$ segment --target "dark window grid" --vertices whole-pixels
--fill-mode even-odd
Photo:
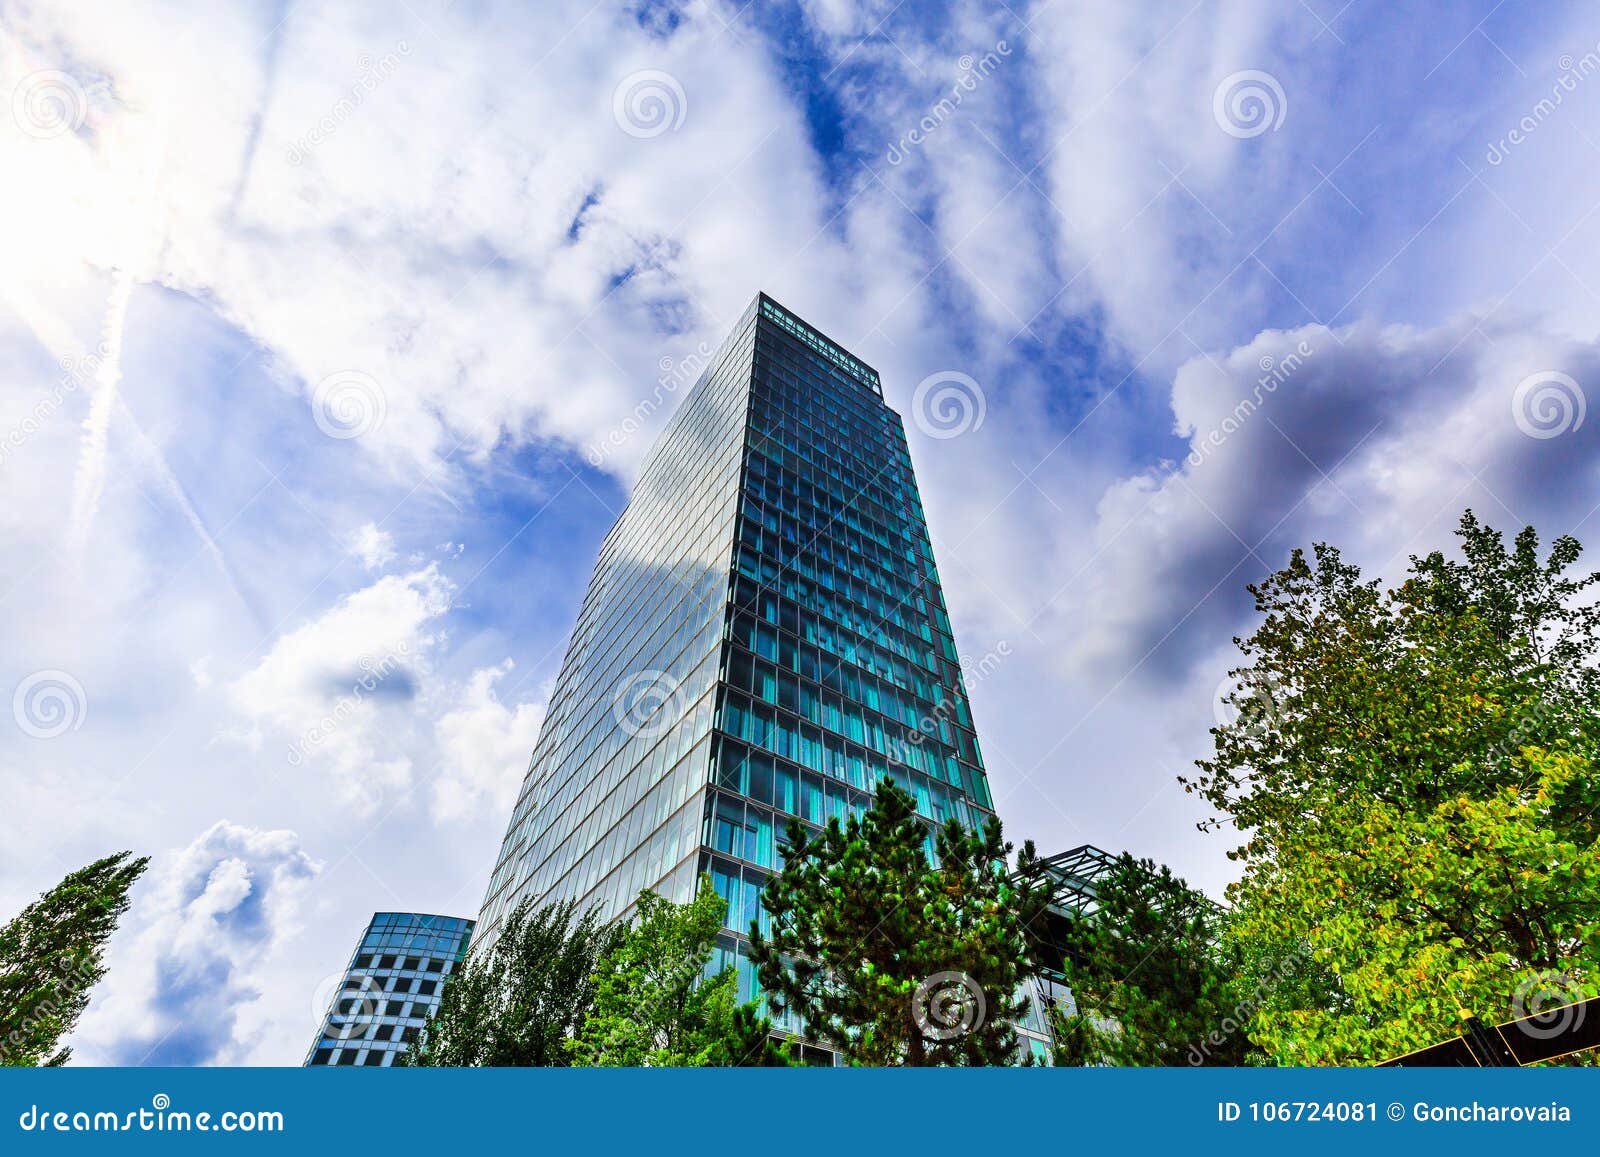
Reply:
[[[742,549],[735,561],[735,572],[758,583],[783,597],[794,598],[774,586],[788,573],[815,583],[815,578],[805,574],[805,567],[796,567],[793,561],[786,563],[768,553],[758,553],[759,560],[778,571],[770,581],[766,579],[764,566],[760,576],[750,574],[753,564],[744,559]],[[959,670],[959,656],[948,628],[948,619],[941,612],[935,619],[931,614],[927,620],[930,639],[911,636],[908,642],[930,645],[937,656]],[[916,650],[913,654],[902,656],[937,674],[939,666],[926,662],[926,650]],[[876,610],[852,599],[879,627],[893,626],[892,622],[879,614]],[[934,602],[942,602],[942,592],[933,587],[933,596],[929,601],[930,612]],[[906,594],[897,606],[903,608],[914,595]],[[827,583],[817,583],[832,593],[843,593],[828,587]]]
[[[826,470],[809,460],[801,458],[781,440],[747,435],[745,443],[763,478],[772,483],[798,491],[805,486],[834,504],[863,502],[871,509],[886,515],[906,511],[911,515],[921,514],[920,501],[913,501],[914,489],[897,471],[880,463],[871,471],[845,471],[833,460],[828,461]]]
[[[779,394],[797,403],[827,414],[842,423],[857,425],[875,434],[893,430],[893,411],[882,398],[863,399],[854,390],[840,390],[827,381],[819,380],[791,358],[774,349],[757,346],[752,371],[752,393]]]
[[[725,685],[748,695],[753,702],[763,703],[783,711],[850,745],[872,749],[865,742],[831,724],[829,720],[829,700],[839,701],[841,716],[848,716],[848,708],[854,707],[863,712],[863,725],[875,723],[887,733],[899,727],[908,735],[904,742],[927,748],[938,757],[960,758],[961,744],[923,727],[927,722],[946,723],[949,729],[971,731],[955,721],[953,711],[941,716],[936,707],[915,700],[917,714],[912,720],[869,706],[865,700],[830,688],[824,682],[782,669],[759,658],[736,641],[731,644],[723,679]],[[771,667],[779,684],[779,696],[784,680],[793,679],[796,684],[796,705],[792,706],[781,698],[769,698],[758,683],[763,667]],[[817,717],[813,717],[798,708],[808,692],[818,707]],[[749,659],[750,678],[744,679],[745,658]],[[908,737],[914,731],[925,737],[915,742]]]
[[[812,351],[843,371],[850,381],[876,395],[881,394],[881,386],[876,371],[858,360],[831,341],[771,301],[763,298],[761,305],[761,316],[776,326],[776,332],[790,340],[800,348]]]
[[[895,583],[885,582],[881,573],[875,582],[857,570],[842,568],[819,552],[786,544],[781,535],[766,531],[747,520],[741,520],[733,569],[770,587],[786,579],[799,581],[854,603],[863,610],[874,614],[874,620],[887,618],[866,600],[856,598],[853,592],[858,585],[902,613],[927,599],[923,585],[914,580]],[[917,644],[930,647],[936,640],[920,638],[920,630],[904,632]],[[758,577],[757,572],[764,576],[770,568],[771,578]]]
[[[811,451],[797,448],[794,440],[768,436],[752,430],[745,444],[751,453],[761,455],[779,468],[803,478],[803,470],[809,469],[813,479],[823,475],[836,485],[828,488],[841,490],[847,495],[857,495],[882,509],[891,510],[898,508],[899,503],[888,501],[891,490],[899,484],[899,479],[889,466],[881,464],[874,470],[856,470],[847,461],[848,455],[831,453],[825,446]]]
[[[939,653],[931,649],[914,658],[837,623],[828,622],[807,609],[802,611],[793,600],[782,600],[795,608],[795,631],[762,614],[760,604],[741,604],[732,610],[729,636],[764,659],[772,660],[757,644],[756,627],[763,628],[763,635],[771,635],[783,653],[789,653],[788,643],[811,648],[834,659],[834,665],[843,664],[861,670],[918,698],[932,699],[931,689],[923,694],[924,682],[942,686],[952,698],[958,688],[957,679],[944,677],[959,670],[959,664],[952,660],[941,666]],[[763,589],[758,598],[782,599],[778,593]],[[895,660],[908,664],[904,675],[897,669]],[[814,636],[799,630],[802,625],[814,629]]]
[[[908,572],[914,569],[910,562],[898,555],[889,555],[885,552],[880,552],[874,558],[875,565],[887,559],[894,564],[885,568],[898,577],[916,577]],[[839,523],[838,515],[831,515],[816,527],[815,542],[845,537],[845,533],[834,530]],[[754,448],[752,453],[761,455],[771,460],[776,458],[779,450],[776,444],[769,443],[764,446]],[[920,556],[920,548],[916,553]]]
[[[746,433],[747,440],[758,444],[766,439],[784,446],[789,453],[813,464],[826,463],[828,476],[847,481],[851,475],[858,479],[870,479],[887,491],[905,487],[908,473],[893,431],[871,428],[816,407],[810,407],[782,393],[757,387],[752,394],[752,411]]]
[[[822,727],[862,742],[830,722],[835,713],[847,716],[852,705],[864,712],[862,724],[871,724],[875,717],[924,736],[914,742],[939,744],[959,756],[976,745],[960,741],[961,732],[971,733],[970,714],[963,703],[948,697],[941,708],[936,701],[908,692],[898,692],[890,680],[874,678],[865,667],[834,658],[817,643],[808,643],[805,637],[762,622],[756,630],[742,614],[733,624],[729,640],[737,650],[728,652],[723,678],[730,685],[797,714]],[[824,715],[816,719],[801,706],[809,698]],[[775,642],[776,660],[759,648],[767,638]],[[772,698],[757,677],[766,677],[778,698]],[[785,664],[781,657],[793,654],[794,664]]]
[[[897,602],[885,597],[872,603],[857,597],[850,589],[818,579],[819,568],[787,562],[763,548],[766,540],[747,536],[741,539],[734,573],[762,586],[763,592],[778,597],[876,649],[887,651],[920,669],[937,674],[938,665],[929,659],[943,653],[943,635],[930,615],[917,615],[910,595]],[[787,577],[795,589],[780,587]],[[914,631],[909,621],[897,621],[895,616],[916,622]],[[798,591],[802,583],[807,589],[803,595]]]
[[[912,487],[914,475],[907,450],[890,432],[879,436],[853,423],[827,421],[819,413],[814,420],[781,395],[758,389],[752,396],[753,413],[744,435],[747,445],[768,443],[782,448],[784,459],[809,466],[814,484],[819,478],[853,489],[877,489],[885,495],[902,493]],[[898,504],[885,501],[880,504],[891,507]]]
[[[823,492],[819,497],[817,487],[795,483],[791,485],[760,472],[754,465],[764,457],[757,452],[752,454],[743,486],[743,496],[815,527],[841,523],[853,531],[871,537],[882,549],[908,551],[920,555],[922,539],[917,519],[911,510],[886,510],[862,496],[852,504]]]
[[[786,503],[752,486],[746,486],[740,512],[742,519],[753,521],[767,529],[776,531],[787,523],[810,529],[832,525],[844,527],[828,536],[835,542],[844,542],[856,553],[868,558],[890,555],[900,560],[902,572],[911,582],[919,579],[922,571],[920,552],[908,532],[903,538],[875,528],[861,529],[862,519],[845,514],[825,511],[801,498],[790,496]],[[872,546],[872,550],[855,550],[850,538]]]
[[[832,812],[831,802],[814,807],[813,795],[830,802],[836,795],[864,807],[880,783],[888,779],[913,795],[922,818],[937,826],[952,817],[968,827],[978,826],[991,814],[988,808],[974,801],[959,785],[900,766],[868,759],[863,765],[861,779],[841,778],[763,749],[727,732],[718,731],[712,787],[814,825],[826,822],[824,812]],[[790,795],[793,806],[785,806],[785,797]]]
[[[762,671],[770,670],[784,677],[781,689],[804,692],[809,684],[817,685],[829,696],[855,702],[908,726],[918,726],[927,720],[944,720],[970,728],[963,688],[955,681],[910,665],[886,661],[889,653],[864,643],[853,646],[853,656],[823,644],[822,623],[807,609],[790,600],[777,609],[778,596],[761,591],[759,606],[749,603],[737,605],[731,615],[729,639],[742,653],[729,653],[724,678],[757,693],[744,654]],[[792,655],[792,664],[782,660]]]
[[[746,435],[748,444],[758,447],[768,442],[784,447],[785,453],[815,464],[825,461],[828,475],[845,484],[865,481],[884,490],[902,485],[904,480],[891,452],[886,447],[872,444],[876,440],[853,437],[854,432],[837,426],[821,428],[797,414],[789,413],[779,406],[766,406],[751,419]]]
[[[926,621],[918,612],[930,599],[929,584],[918,575],[892,579],[881,572],[869,578],[859,570],[841,566],[833,555],[806,547],[786,547],[782,533],[769,531],[747,519],[741,519],[735,548],[734,569],[740,568],[740,554],[747,552],[773,568],[772,579],[767,584],[788,580],[817,588],[831,596],[848,600],[880,617],[871,600],[881,600],[891,608],[916,615],[919,622]],[[744,564],[746,573],[756,568],[756,561],[747,560]]]
[[[819,737],[814,740],[797,740],[821,744],[824,749],[821,767],[813,767],[798,756],[759,740],[738,724],[745,718],[757,719],[750,696],[729,690],[715,720],[717,729],[724,734],[836,781],[844,781],[846,776],[837,775],[830,769],[837,764],[828,757],[836,750],[840,752],[849,768],[849,749],[863,750],[865,761],[889,769],[891,779],[897,774],[920,775],[941,782],[973,799],[976,793],[968,790],[968,781],[983,772],[970,763],[951,756],[927,759],[937,770],[914,764],[907,757],[911,752],[887,739],[882,752],[868,742],[831,732],[775,705],[761,704],[774,716],[774,726],[782,726],[789,733],[802,738],[808,728]],[[829,750],[824,737],[832,735],[838,742]],[[932,743],[924,743],[912,750],[919,751]],[[730,707],[737,712],[737,720],[728,713]],[[763,726],[762,739],[767,736]]]

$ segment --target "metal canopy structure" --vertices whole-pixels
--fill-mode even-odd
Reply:
[[[1097,905],[1097,883],[1112,870],[1118,857],[1092,845],[1086,844],[1048,857],[1043,862],[1047,873],[1055,883],[1051,907],[1078,914],[1086,914],[1093,911]]]

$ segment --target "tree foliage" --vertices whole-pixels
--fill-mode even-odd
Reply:
[[[1095,880],[1095,907],[1070,919],[1066,926],[1063,973],[1075,1007],[1051,1009],[1055,1064],[1132,1066],[1233,1065],[1244,1063],[1250,1046],[1242,1030],[1251,999],[1244,959],[1236,941],[1224,935],[1224,912],[1164,866],[1123,853],[1107,874]]]
[[[568,1040],[580,1030],[594,1000],[596,966],[623,943],[622,929],[603,925],[593,910],[579,914],[573,901],[536,908],[525,899],[506,917],[497,939],[486,952],[470,954],[445,984],[438,1009],[427,1022],[416,1044],[399,1058],[403,1064],[428,1067],[494,1066],[567,1066],[570,1062]]]
[[[70,1033],[89,1002],[91,989],[104,976],[103,947],[129,905],[129,890],[148,866],[148,857],[134,858],[125,851],[99,860],[67,876],[0,929],[0,1063],[16,1066],[61,1065],[70,1057],[70,1048],[59,1045],[62,1038]]]
[[[1558,538],[1543,559],[1532,527],[1510,544],[1468,512],[1460,522],[1461,562],[1437,553],[1411,560],[1409,577],[1394,590],[1366,580],[1324,543],[1251,589],[1264,619],[1240,646],[1248,663],[1235,672],[1237,719],[1213,730],[1215,753],[1187,783],[1241,831],[1242,878],[1232,891],[1243,935],[1303,942],[1328,981],[1286,986],[1264,1006],[1252,1032],[1273,1059],[1282,1063],[1369,1062],[1455,1034],[1462,1007],[1492,1021],[1550,1001],[1552,988],[1572,999],[1595,993],[1599,975],[1595,761],[1600,751],[1600,675],[1594,663],[1600,615],[1589,591],[1600,576],[1571,576],[1581,548],[1572,538]]]
[[[752,924],[751,950],[761,983],[780,1006],[799,1015],[809,1036],[828,1042],[855,1065],[993,1065],[1016,1063],[1017,1040],[1013,1022],[1025,1011],[1019,988],[1033,973],[1034,955],[1027,931],[1048,896],[1031,843],[1023,848],[1015,876],[1007,868],[1012,846],[1003,841],[999,821],[991,820],[978,832],[952,822],[932,834],[916,813],[913,797],[884,780],[867,812],[842,824],[836,818],[814,838],[798,822],[790,822],[784,869],[769,879],[763,895],[771,932]]]
[[[762,1066],[787,1064],[786,1055],[771,1039],[771,1023],[751,1004],[740,1005],[736,998],[736,973],[727,968],[709,978],[705,973],[728,906],[703,876],[696,899],[680,905],[647,890],[639,894],[636,918],[613,949],[597,962],[594,998],[579,1034],[566,1043],[574,1066]]]

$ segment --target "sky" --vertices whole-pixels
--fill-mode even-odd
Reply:
[[[9,915],[76,866],[121,848],[153,857],[73,1045],[83,1064],[295,1064],[302,1059],[336,978],[374,909],[475,915],[598,547],[692,366],[763,289],[877,368],[907,428],[980,732],[1006,834],[1052,852],[1088,843],[1156,858],[1216,896],[1231,878],[1232,834],[1196,830],[1208,812],[1176,779],[1207,752],[1238,636],[1253,627],[1248,585],[1315,540],[1335,543],[1371,576],[1400,577],[1410,555],[1445,548],[1464,508],[1499,528],[1600,539],[1600,418],[1584,418],[1600,377],[1600,17],[1586,4],[1355,0],[975,3],[295,3],[0,2],[0,680],[13,712],[0,731],[0,914]]]

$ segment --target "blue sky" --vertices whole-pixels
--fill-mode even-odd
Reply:
[[[971,691],[1007,831],[1055,850],[1087,842],[1157,857],[1215,893],[1228,883],[1227,835],[1203,835],[1175,777],[1207,749],[1235,633],[1249,630],[1247,584],[1317,538],[1389,577],[1448,537],[1467,505],[1495,524],[1593,538],[1598,422],[1579,420],[1599,382],[1600,22],[1580,4],[1253,2],[954,4],[841,3],[209,5],[0,3],[0,166],[0,677],[17,725],[0,744],[0,910],[11,911],[81,862],[125,846],[155,857],[76,1045],[84,1062],[297,1063],[357,932],[375,908],[474,914],[598,545],[680,390],[662,387],[765,289],[877,367],[907,424],[962,652],[989,672]],[[944,426],[918,386],[959,383]]]

